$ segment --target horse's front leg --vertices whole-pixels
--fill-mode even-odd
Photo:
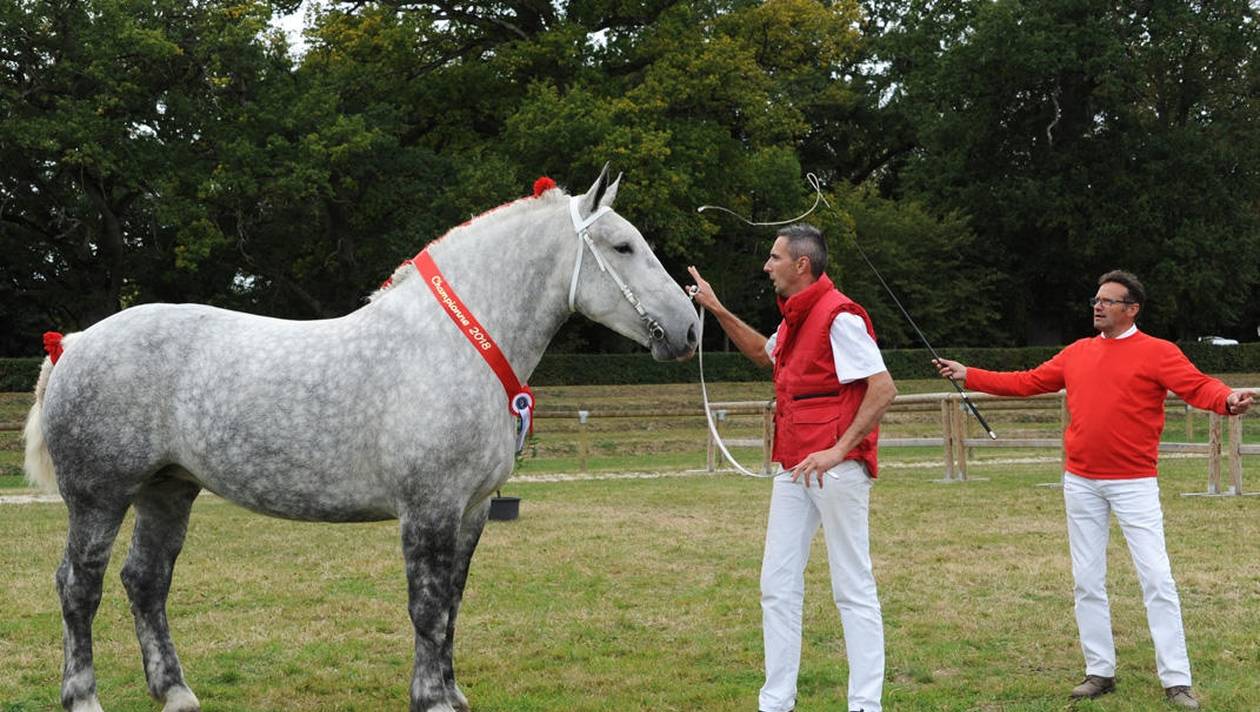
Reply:
[[[410,712],[457,712],[449,699],[443,660],[455,587],[453,583],[456,557],[456,546],[463,509],[430,503],[423,507],[416,506],[403,512],[400,517],[402,545],[408,582],[409,612],[415,631],[415,658],[410,690]]]
[[[453,589],[448,619],[446,636],[442,650],[441,659],[442,668],[448,691],[448,699],[455,712],[469,712],[470,708],[466,698],[456,683],[453,664],[453,654],[455,626],[469,570],[471,560],[488,517],[490,502],[487,498],[465,514],[457,536],[452,585]]]

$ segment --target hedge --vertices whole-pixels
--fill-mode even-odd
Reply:
[[[646,353],[629,354],[546,354],[530,380],[535,386],[582,385],[622,385],[699,382],[697,362],[656,362]],[[1237,346],[1221,347],[1198,343],[1184,343],[1179,346],[1201,370],[1210,373],[1260,373],[1260,341]],[[1020,348],[968,348],[944,349],[942,356],[994,370],[1019,370],[1031,368],[1053,356],[1061,347],[1024,347]],[[706,379],[713,382],[770,380],[771,371],[755,366],[737,352],[715,352],[704,355]],[[930,365],[930,354],[924,349],[883,350],[883,357],[894,378],[929,378],[935,375]],[[40,358],[0,358],[0,392],[18,392],[31,390],[38,376]]]
[[[0,358],[0,392],[29,392],[33,389],[38,377],[42,359],[36,358]]]
[[[546,354],[531,379],[533,385],[601,385],[699,382],[699,370],[694,360],[682,363],[658,363],[645,353],[608,355]],[[1063,347],[1044,347],[996,348],[967,348],[945,349],[941,356],[993,370],[1022,370],[1032,368],[1049,359]],[[1196,343],[1178,344],[1188,357],[1202,370],[1209,373],[1260,373],[1260,342],[1230,347],[1221,347]],[[755,366],[737,352],[705,353],[705,378],[712,382],[770,380],[771,370]],[[882,350],[884,361],[895,379],[932,378],[937,374],[930,364],[931,354],[925,349]]]

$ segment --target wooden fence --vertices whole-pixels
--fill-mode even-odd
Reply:
[[[973,401],[985,403],[985,411],[1038,410],[1057,407],[1060,427],[1055,438],[1004,438],[972,437],[971,419],[956,392],[897,395],[890,409],[890,413],[939,411],[942,435],[938,437],[881,437],[880,447],[942,447],[944,482],[965,482],[968,478],[968,455],[973,448],[1058,448],[1063,469],[1062,432],[1068,421],[1065,393],[1061,392],[1024,398],[1008,398],[979,393],[968,394]],[[1201,454],[1208,458],[1208,481],[1205,495],[1244,495],[1242,456],[1260,454],[1260,444],[1246,444],[1243,440],[1243,416],[1225,416],[1195,409],[1170,394],[1166,404],[1184,411],[1185,442],[1161,442],[1160,452]],[[731,415],[761,415],[762,435],[758,438],[722,438],[729,447],[762,448],[761,467],[763,473],[769,473],[772,466],[770,459],[773,443],[774,401],[756,400],[711,403],[719,433]],[[589,439],[586,426],[591,417],[622,417],[703,416],[702,408],[664,411],[604,412],[556,410],[538,411],[537,418],[577,418],[579,422],[579,465],[582,472],[587,470]],[[1194,443],[1194,417],[1205,412],[1208,419],[1208,443]],[[707,470],[713,472],[718,464],[718,451],[710,434],[707,446]],[[1229,478],[1229,485],[1222,490],[1221,480],[1223,453]],[[0,431],[20,431],[22,423],[0,423]],[[1222,432],[1228,432],[1227,446]]]
[[[971,417],[957,392],[898,395],[889,409],[890,413],[934,410],[939,409],[942,435],[938,437],[911,438],[881,437],[880,447],[934,446],[943,448],[944,482],[962,482],[968,479],[968,455],[972,448],[1055,448],[1060,451],[1060,470],[1065,469],[1062,434],[1068,423],[1065,391],[1024,398],[1008,398],[979,393],[968,394],[974,402],[986,402],[985,410],[1042,410],[1053,408],[1058,409],[1059,425],[1057,436],[1053,438],[1005,438],[973,437],[971,433]],[[1243,440],[1243,416],[1223,416],[1213,412],[1199,411],[1170,394],[1165,405],[1181,409],[1184,414],[1185,442],[1160,442],[1160,452],[1201,454],[1208,458],[1208,481],[1206,495],[1244,495],[1242,457],[1260,453],[1260,444],[1246,444]],[[759,413],[763,414],[764,430],[762,439],[724,439],[728,446],[747,447],[763,446],[762,472],[770,472],[769,455],[773,440],[773,401],[712,403],[719,422],[736,413]],[[1208,419],[1208,443],[1189,442],[1194,439],[1194,418],[1205,413]],[[1221,484],[1223,449],[1229,475],[1229,487],[1223,490]],[[710,434],[708,468],[711,472],[716,467],[714,443]],[[1228,448],[1223,445],[1222,430],[1228,428]]]
[[[1243,495],[1243,455],[1260,454],[1260,445],[1243,443],[1243,416],[1223,416],[1213,412],[1195,409],[1174,396],[1168,396],[1165,407],[1182,411],[1185,439],[1179,442],[1160,442],[1160,453],[1180,453],[1204,455],[1208,462],[1208,482],[1205,494],[1216,495],[1224,494]],[[945,478],[962,481],[967,479],[967,456],[970,448],[990,448],[1047,447],[1060,449],[1061,469],[1065,469],[1065,455],[1062,448],[1062,430],[1066,428],[1069,420],[1064,392],[1025,399],[1000,398],[983,394],[969,394],[973,400],[990,401],[1021,401],[1052,400],[1058,403],[1060,426],[1059,437],[1052,439],[1000,439],[995,441],[985,437],[971,437],[970,419],[956,393],[931,394],[942,398],[943,440],[952,440],[952,446],[946,445]],[[1207,416],[1209,438],[1206,443],[1193,442],[1195,419]],[[1223,490],[1221,484],[1223,449],[1229,476],[1229,487]],[[1228,447],[1223,443],[1222,430],[1228,428]],[[1170,419],[1165,428],[1173,427]]]

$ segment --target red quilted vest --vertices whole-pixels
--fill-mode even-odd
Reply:
[[[864,379],[842,385],[837,378],[829,334],[832,321],[842,311],[861,316],[872,339],[876,337],[871,320],[862,307],[837,290],[825,273],[814,284],[785,300],[780,297],[779,304],[783,319],[779,327],[774,352],[774,379],[776,399],[775,438],[772,457],[786,469],[793,467],[812,452],[832,447],[851,424],[866,393],[867,384]],[[872,478],[877,475],[878,426],[843,458],[863,462]]]

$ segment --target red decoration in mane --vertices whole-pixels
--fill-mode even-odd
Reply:
[[[43,338],[44,347],[50,358],[52,363],[55,364],[63,353],[62,343],[63,335],[58,332],[50,331],[44,333]]]
[[[533,186],[533,196],[538,197],[546,191],[556,187],[556,182],[548,176],[542,176],[536,180]]]

